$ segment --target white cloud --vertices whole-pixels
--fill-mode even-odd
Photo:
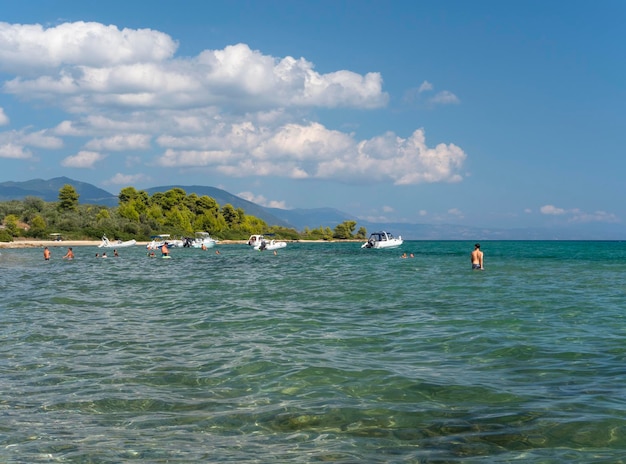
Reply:
[[[447,91],[438,92],[434,97],[433,96],[430,100],[431,103],[440,104],[457,104],[461,102],[458,97],[451,92]]]
[[[123,135],[117,135],[109,137],[91,140],[85,146],[86,149],[99,151],[102,150],[113,151],[136,150],[144,150],[150,148],[150,136],[145,134],[127,134]]]
[[[429,106],[437,105],[458,104],[460,103],[460,99],[456,95],[451,92],[446,90],[438,92],[433,96],[429,98],[421,95],[427,93],[434,91],[434,85],[428,81],[424,81],[418,88],[412,88],[405,92],[403,99],[404,102],[408,104],[412,104],[420,101],[428,103]]]
[[[592,213],[587,213],[576,209],[572,211],[571,222],[582,223],[596,222],[607,223],[619,223],[620,221],[618,217],[614,214],[603,211],[596,211]]]
[[[6,125],[9,123],[9,119],[6,115],[3,108],[1,106],[0,109],[0,126],[5,125]]]
[[[309,109],[314,107],[371,109],[385,106],[389,97],[382,89],[382,76],[376,72],[363,74],[341,69],[322,74],[305,58],[269,56],[242,43],[215,50],[205,50],[193,57],[175,57],[177,43],[166,34],[148,29],[130,30],[94,23],[76,22],[45,28],[39,25],[13,25],[0,22],[0,69],[16,75],[4,85],[4,90],[25,100],[32,99],[63,107],[70,116],[50,130],[13,143],[51,149],[60,148],[66,137],[90,138],[83,145],[84,151],[63,160],[63,166],[90,167],[105,158],[100,152],[149,150],[153,136],[162,150],[153,165],[168,168],[208,168],[225,176],[247,177],[268,176],[298,179],[314,178],[353,182],[389,182],[397,185],[462,181],[462,166],[467,156],[461,148],[451,143],[427,147],[423,129],[418,129],[406,139],[391,132],[365,139],[357,139],[354,134],[340,131],[307,119]],[[446,91],[438,93],[440,102],[453,102],[456,96]],[[417,92],[433,91],[434,85],[424,80]],[[20,157],[30,156],[26,151]]]
[[[427,81],[425,81],[419,86],[418,91],[420,93],[422,93],[428,91],[432,91],[434,88],[433,84]]]
[[[240,197],[255,204],[266,207],[284,209],[288,209],[285,201],[268,200],[262,195],[256,195],[248,191],[237,193],[236,195]]]
[[[339,70],[325,74],[316,73],[313,63],[301,58],[286,57],[276,58],[251,49],[245,44],[230,45],[220,50],[206,50],[191,59],[174,58],[176,43],[166,34],[146,29],[134,30],[117,28],[96,23],[74,22],[46,29],[39,25],[13,25],[0,22],[0,69],[15,72],[20,76],[5,83],[5,91],[25,98],[52,101],[62,96],[60,101],[69,110],[87,112],[90,106],[108,106],[132,108],[190,108],[202,105],[232,105],[252,108],[293,106],[377,108],[385,105],[390,97],[382,91],[382,76],[374,72],[363,75],[346,70]]]
[[[550,205],[545,205],[540,208],[540,212],[543,214],[548,215],[562,215],[566,213],[565,209],[554,207],[556,206]]]
[[[149,176],[142,174],[136,174],[132,175],[119,173],[116,173],[113,177],[103,183],[106,185],[134,185],[141,182],[145,182],[149,180]]]
[[[11,24],[0,21],[0,69],[13,72],[27,73],[35,69],[59,67],[68,65],[87,66],[109,66],[128,63],[161,61],[172,57],[178,45],[166,34],[148,29],[120,29],[112,25],[106,26],[100,23],[79,21],[71,23],[64,23],[54,27],[46,28],[38,24]]]
[[[384,213],[389,213],[394,212],[394,208],[390,206],[383,206],[383,208],[382,208]]]
[[[39,131],[35,132],[24,134],[21,138],[24,144],[40,148],[49,149],[57,149],[63,147],[63,140],[57,137],[47,135],[47,131]]]
[[[317,178],[360,181],[364,180],[386,182],[390,181],[398,185],[440,182],[459,182],[462,178],[459,172],[467,155],[456,145],[440,144],[433,148],[426,146],[424,132],[420,129],[405,140],[391,133],[365,141],[357,141],[350,135],[328,129],[317,123],[306,125],[289,124],[275,129],[267,128],[258,128],[250,124],[244,126],[216,127],[214,133],[192,138],[160,137],[157,142],[164,146],[171,146],[156,161],[158,165],[166,167],[212,167],[224,174],[234,176],[270,176],[294,178]],[[188,146],[198,146],[201,150],[184,150]]]
[[[23,159],[28,159],[32,158],[32,152],[25,147],[27,146],[48,149],[57,149],[63,147],[63,142],[60,138],[47,135],[47,131],[28,132],[24,131],[17,131],[14,130],[10,131],[0,132],[0,157],[4,158]]]
[[[558,208],[552,205],[545,205],[540,208],[541,214],[551,215],[566,216],[568,221],[568,222],[583,223],[597,222],[606,223],[618,223],[622,221],[614,214],[603,211],[598,211],[591,213],[584,212],[578,208],[575,208],[567,210],[562,208]]]
[[[104,159],[106,156],[96,152],[88,151],[80,151],[77,155],[69,156],[62,160],[61,165],[65,167],[80,168],[93,168],[95,163]]]
[[[456,208],[452,208],[447,211],[450,215],[460,218],[464,217],[464,215],[461,210],[460,210]]]
[[[32,153],[23,146],[10,142],[5,143],[0,143],[0,158],[23,159],[28,159],[32,157]]]

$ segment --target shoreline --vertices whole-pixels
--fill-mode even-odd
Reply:
[[[11,242],[0,242],[0,249],[40,248],[46,247],[53,248],[62,248],[88,246],[98,247],[102,242],[101,240],[64,240],[60,241],[46,240],[18,240]],[[363,242],[363,240],[348,239],[350,240],[284,240],[288,243],[336,243]],[[247,240],[220,240],[218,245],[243,244],[247,244]],[[151,241],[138,241],[134,246],[146,246]]]

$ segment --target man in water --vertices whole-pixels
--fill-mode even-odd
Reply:
[[[49,249],[47,248],[49,247],[45,247],[43,252],[44,260],[48,261],[50,258],[51,254]]]
[[[67,252],[63,257],[63,259],[66,259],[70,260],[74,259],[74,255],[73,251],[71,247],[69,247]]]
[[[169,256],[169,252],[167,243],[164,243],[161,248],[162,257]]]
[[[474,250],[471,253],[471,259],[472,269],[475,270],[483,270],[483,253],[480,249],[480,244],[476,242]]]

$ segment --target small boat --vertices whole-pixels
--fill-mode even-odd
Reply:
[[[403,244],[403,240],[401,236],[395,237],[392,234],[385,231],[377,232],[371,234],[367,242],[362,245],[361,248],[385,249],[392,248],[397,248]]]
[[[182,248],[184,245],[184,241],[176,239],[171,239],[169,234],[161,234],[157,235],[151,236],[152,241],[146,245],[147,249],[152,250],[160,249],[164,244],[167,244],[168,248],[172,248],[177,247]]]
[[[205,232],[195,232],[195,238],[189,242],[191,247],[196,248],[211,248],[215,246],[218,240],[211,238],[209,233]]]
[[[118,240],[111,241],[104,235],[103,235],[101,244],[97,246],[100,248],[120,248],[133,246],[136,244],[136,240],[134,239],[126,241]]]
[[[256,250],[262,251],[267,250],[275,250],[286,247],[287,243],[283,241],[277,241],[273,239],[267,239],[262,235],[251,235],[247,243],[251,247]]]

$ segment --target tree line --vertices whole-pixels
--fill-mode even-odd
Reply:
[[[129,187],[122,189],[118,196],[118,206],[114,207],[79,203],[79,195],[73,185],[65,184],[59,191],[57,202],[45,202],[40,197],[28,196],[23,199],[0,202],[0,241],[9,242],[18,237],[49,239],[51,234],[61,234],[65,239],[84,240],[100,239],[104,234],[111,239],[132,240],[148,240],[151,236],[166,233],[175,236],[188,237],[199,231],[207,231],[213,236],[222,240],[244,240],[253,234],[273,234],[276,238],[287,240],[365,239],[368,233],[363,226],[355,233],[356,221],[345,221],[333,228],[321,226],[313,229],[307,227],[302,231],[276,225],[269,225],[261,219],[245,213],[242,208],[235,208],[230,204],[221,206],[212,198],[206,195],[188,194],[180,187],[150,195],[144,191]]]

